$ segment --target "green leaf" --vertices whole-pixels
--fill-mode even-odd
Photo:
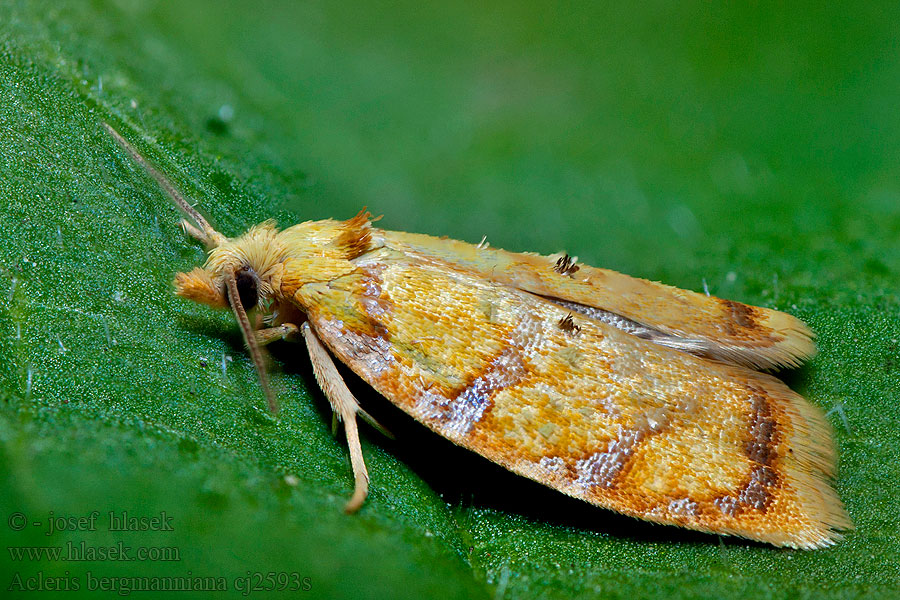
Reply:
[[[900,59],[895,51],[896,4],[867,4],[842,13],[821,5],[713,10],[704,3],[663,3],[624,10],[590,3],[546,7],[536,3],[477,6],[312,2],[67,3],[20,0],[0,6],[0,482],[7,554],[0,560],[2,590],[73,588],[85,595],[143,585],[224,585],[237,597],[245,584],[299,586],[308,597],[685,598],[866,597],[900,590],[898,381],[900,236]],[[179,216],[153,182],[121,152],[99,125],[105,120],[120,130],[228,236],[269,217],[284,223],[329,217],[348,218],[366,204],[386,228],[423,232],[543,253],[565,249],[585,262],[796,314],[817,330],[820,355],[785,380],[829,413],[842,461],[836,485],[857,528],[834,548],[804,553],[651,525],[588,506],[516,477],[427,432],[357,381],[351,383],[364,404],[398,436],[393,442],[364,427],[363,447],[371,477],[371,496],[358,515],[341,513],[353,483],[344,441],[331,435],[329,410],[297,348],[277,348],[275,381],[283,408],[270,419],[232,318],[174,298],[171,277],[202,262],[204,253],[178,230]],[[76,562],[28,556],[28,546],[68,547],[79,551],[126,547],[141,559]],[[110,514],[154,518],[172,530],[109,531]]]

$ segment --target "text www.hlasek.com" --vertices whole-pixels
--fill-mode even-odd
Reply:
[[[9,557],[14,562],[47,560],[56,562],[107,561],[123,562],[136,561],[176,562],[181,560],[179,547],[170,546],[139,546],[135,548],[126,545],[121,541],[109,546],[97,546],[88,544],[83,541],[76,543],[69,541],[65,545],[47,546],[8,546]]]

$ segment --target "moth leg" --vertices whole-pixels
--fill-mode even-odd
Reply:
[[[343,420],[355,479],[355,489],[351,498],[345,506],[345,512],[352,513],[360,508],[368,493],[368,475],[364,461],[357,428],[356,415],[363,412],[337,370],[327,350],[326,350],[307,322],[302,324],[302,331],[310,356],[315,377],[338,418]]]
[[[255,332],[257,344],[261,347],[265,346],[275,341],[282,340],[290,341],[294,342],[298,341],[298,334],[300,330],[297,325],[290,323],[285,323],[279,326],[256,330]],[[375,420],[372,416],[357,405],[356,412],[361,419],[390,439],[394,439],[393,434]],[[332,428],[333,435],[337,433],[337,425],[340,418],[338,411],[334,413]]]
[[[298,327],[292,323],[286,323],[279,326],[256,330],[255,333],[257,343],[262,347],[279,340],[297,341],[296,336],[299,331]]]

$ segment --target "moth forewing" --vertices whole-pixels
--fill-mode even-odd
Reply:
[[[459,241],[403,232],[384,232],[386,245],[401,249],[411,257],[439,261],[451,268],[463,269],[483,279],[514,287],[557,302],[567,308],[597,319],[617,320],[620,327],[643,326],[644,336],[674,348],[756,369],[771,369],[797,366],[815,355],[814,334],[802,321],[786,313],[726,300],[577,263],[568,254],[545,256],[528,253],[515,253],[493,248],[481,248]]]
[[[568,311],[548,299],[482,278],[473,271],[391,246],[392,232],[383,232],[386,246],[356,260],[358,270],[328,282],[303,285],[294,294],[321,338],[338,357],[388,399],[438,433],[518,473],[592,503],[644,519],[799,548],[815,548],[833,543],[850,523],[829,481],[835,464],[830,429],[819,411],[773,377],[744,367],[701,358],[636,337],[609,324],[580,315],[576,324]]]
[[[813,334],[801,321],[784,313],[705,296],[581,264],[567,254],[551,257],[516,253],[427,236],[375,229],[365,211],[346,221],[308,221],[280,231],[267,222],[234,239],[225,238],[188,210],[175,189],[114,131],[110,132],[197,223],[188,230],[212,247],[205,267],[175,277],[179,295],[218,308],[232,307],[266,388],[261,347],[278,338],[304,338],[317,380],[345,427],[356,484],[348,512],[362,505],[369,485],[354,417],[364,414],[335,369],[329,351],[390,401],[439,434],[515,472],[593,504],[647,520],[798,548],[816,548],[832,544],[851,523],[830,483],[835,461],[830,431],[822,413],[775,378],[752,369],[795,365],[814,354]],[[268,329],[254,332],[244,309],[254,303],[267,315]]]

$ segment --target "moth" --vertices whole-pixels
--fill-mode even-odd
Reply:
[[[832,545],[851,524],[833,487],[835,455],[830,428],[821,411],[764,370],[797,366],[815,354],[814,335],[804,323],[789,314],[688,291],[581,264],[567,254],[549,256],[511,252],[437,237],[378,229],[365,210],[347,220],[308,221],[280,230],[269,221],[231,239],[212,228],[200,213],[118,133],[107,125],[108,132],[161,186],[187,216],[182,227],[208,249],[206,264],[174,278],[177,296],[234,313],[272,411],[277,407],[266,374],[262,347],[276,339],[305,342],[316,379],[344,427],[356,486],[346,511],[358,510],[366,498],[369,481],[357,431],[357,417],[371,420],[345,385],[333,359],[340,361],[391,402],[436,433],[516,473],[586,502],[645,520],[793,548],[812,549]],[[264,317],[251,320],[248,310]]]

